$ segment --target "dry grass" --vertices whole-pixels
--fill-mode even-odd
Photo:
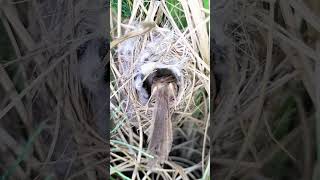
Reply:
[[[207,134],[210,119],[209,106],[210,87],[209,82],[209,37],[208,33],[209,19],[209,13],[203,6],[201,1],[149,1],[135,0],[126,2],[131,4],[131,15],[127,17],[122,17],[123,3],[117,1],[116,8],[111,14],[111,33],[113,40],[111,44],[112,48],[111,61],[111,75],[113,79],[110,84],[111,94],[111,119],[114,125],[111,135],[111,172],[112,178],[133,179],[206,179],[210,178],[209,169],[210,165],[209,154],[209,138]],[[165,62],[170,60],[175,63],[174,67],[180,68],[183,78],[172,121],[174,125],[174,142],[169,159],[162,168],[151,170],[146,166],[148,159],[153,158],[147,151],[147,143],[148,129],[150,125],[152,106],[144,105],[138,100],[138,96],[133,84],[136,68],[140,66],[139,60],[145,56],[152,60]],[[185,18],[178,17],[173,13],[182,14]],[[181,26],[182,20],[186,22],[185,26]],[[171,3],[177,3],[174,7]]]
[[[319,12],[319,6],[313,6],[314,12],[307,7],[308,3],[315,5],[317,1],[276,1],[272,0],[262,1],[242,0],[238,1],[228,0],[221,4],[213,12],[216,21],[213,21],[215,45],[213,46],[215,55],[215,67],[214,71],[218,80],[212,127],[212,147],[214,169],[213,176],[217,179],[225,179],[229,180],[233,178],[249,179],[319,179],[319,169],[315,159],[319,157],[319,140],[315,133],[319,134],[319,76],[317,69],[319,58]]]
[[[107,170],[104,165],[108,161],[107,154],[108,142],[100,135],[96,134],[97,128],[93,121],[94,115],[91,107],[89,94],[83,89],[84,83],[80,81],[78,72],[80,57],[77,50],[87,42],[102,36],[105,32],[101,31],[98,20],[99,14],[105,14],[101,1],[96,4],[81,0],[74,3],[70,1],[24,1],[14,2],[5,0],[0,2],[1,22],[1,38],[7,37],[7,41],[1,46],[0,73],[0,135],[0,152],[0,173],[2,179],[96,179],[100,177],[107,177]],[[8,57],[9,52],[5,51],[6,46],[12,53]]]

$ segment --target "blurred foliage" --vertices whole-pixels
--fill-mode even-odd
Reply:
[[[178,0],[167,0],[166,3],[168,7],[170,13],[180,29],[183,29],[187,27],[187,23],[186,18],[184,14],[182,5],[181,4]],[[120,3],[122,3],[122,8],[121,13],[122,11],[122,17],[127,18],[129,18],[131,15],[132,8],[133,4],[132,1],[128,0],[124,0]],[[114,11],[117,11],[118,5],[118,0],[111,0],[111,6]],[[208,10],[209,10],[209,0],[203,0],[203,7]],[[144,1],[144,4],[147,9],[149,4],[151,4],[147,1]]]
[[[174,20],[177,24],[180,29],[183,29],[187,27],[187,23],[186,18],[184,14],[182,5],[181,4],[178,0],[168,0],[166,1],[169,11],[171,14]]]
[[[203,110],[202,112],[201,108],[204,104],[204,101],[206,101],[205,90],[206,89],[202,88],[198,90],[195,94],[194,102],[196,107],[196,110],[193,112],[192,117],[196,118],[197,119],[203,119],[204,117]]]
[[[27,159],[29,154],[32,153],[32,148],[35,141],[43,130],[45,129],[47,121],[43,121],[31,136],[27,142],[23,147],[23,148],[21,152],[18,156],[16,160],[4,173],[1,177],[1,180],[5,180],[7,179],[14,174],[16,169],[23,161]]]
[[[209,10],[209,0],[203,0],[203,5],[205,9]]]
[[[15,56],[14,53],[13,48],[11,44],[10,40],[4,27],[2,22],[0,22],[0,35],[1,33],[0,40],[0,63],[4,63],[10,60]]]
[[[131,16],[132,6],[132,2],[128,0],[124,0],[121,2],[122,8],[122,17],[127,18],[129,18]],[[118,0],[111,0],[111,6],[113,10],[117,11],[118,5]]]
[[[278,113],[277,111],[275,116],[277,120],[278,119],[279,119],[273,132],[274,135],[276,139],[280,139],[290,132],[292,128],[291,128],[294,122],[293,123],[293,118],[297,115],[297,111],[296,104],[295,100],[293,96],[289,96],[285,101],[281,107],[280,107]]]

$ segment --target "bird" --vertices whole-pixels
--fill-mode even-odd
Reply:
[[[157,76],[153,78],[151,88],[152,93],[152,97],[154,97],[155,101],[152,116],[150,131],[150,135],[148,141],[148,150],[155,158],[148,162],[150,166],[153,167],[157,165],[162,164],[168,159],[169,154],[171,150],[173,139],[173,132],[171,119],[172,113],[170,110],[171,105],[173,104],[176,98],[177,92],[177,85],[174,76],[170,75],[168,76],[163,76],[157,77]]]

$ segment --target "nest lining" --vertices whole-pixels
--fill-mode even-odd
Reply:
[[[176,111],[184,109],[187,103],[183,97],[187,94],[191,93],[191,72],[188,66],[192,65],[192,54],[179,38],[178,34],[168,27],[157,27],[146,35],[141,35],[127,40],[119,44],[117,51],[118,68],[120,74],[120,78],[119,86],[123,86],[123,93],[128,95],[123,95],[122,100],[126,101],[129,106],[126,112],[132,123],[136,125],[135,115],[142,113],[146,115],[141,117],[142,126],[145,127],[146,132],[148,135],[149,121],[152,115],[151,108],[146,107],[153,103],[149,99],[151,94],[150,89],[150,84],[145,80],[158,73],[164,72],[172,74],[176,79],[179,91],[174,106]],[[141,26],[136,25],[138,29]]]

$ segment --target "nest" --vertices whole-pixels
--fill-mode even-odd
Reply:
[[[206,129],[208,125],[209,115],[208,101],[209,87],[208,66],[200,56],[198,46],[192,43],[191,37],[195,32],[183,31],[177,27],[176,23],[170,19],[170,14],[167,9],[167,4],[163,2],[156,2],[147,6],[147,14],[143,6],[134,1],[134,7],[138,8],[137,14],[132,14],[132,20],[124,20],[125,24],[119,25],[120,21],[115,22],[124,34],[118,34],[114,41],[121,41],[113,51],[111,59],[112,74],[115,78],[111,83],[111,112],[113,112],[112,121],[115,125],[111,134],[111,143],[112,147],[111,160],[112,174],[116,176],[120,175],[126,177],[140,177],[143,173],[147,177],[154,178],[158,176],[166,179],[187,178],[193,179],[197,177],[208,176],[205,172],[209,163]],[[168,160],[163,167],[151,170],[147,165],[148,159],[153,158],[146,150],[152,116],[153,98],[151,98],[150,80],[156,74],[169,74],[175,77],[178,88],[177,100],[171,105],[173,129],[174,133],[173,139],[173,146]],[[199,112],[201,116],[194,116],[195,112]],[[195,103],[197,97],[200,102]],[[160,16],[161,20],[157,21]]]
[[[157,27],[146,34],[142,35],[123,42],[119,44],[117,52],[114,56],[118,56],[116,66],[118,67],[120,75],[119,78],[119,86],[123,86],[123,90],[120,96],[128,106],[127,110],[125,113],[129,115],[128,118],[133,122],[138,120],[134,117],[137,113],[146,115],[141,118],[142,126],[147,129],[148,129],[151,117],[151,110],[147,108],[149,98],[151,97],[150,86],[147,81],[148,77],[152,76],[152,73],[157,72],[166,71],[174,76],[177,82],[178,88],[178,95],[174,105],[176,111],[183,110],[187,103],[186,94],[190,94],[192,89],[192,82],[191,81],[192,73],[188,66],[192,66],[191,62],[192,58],[192,54],[176,33],[168,27],[161,28]],[[182,119],[178,115],[177,119]],[[147,39],[144,42],[143,39]]]

